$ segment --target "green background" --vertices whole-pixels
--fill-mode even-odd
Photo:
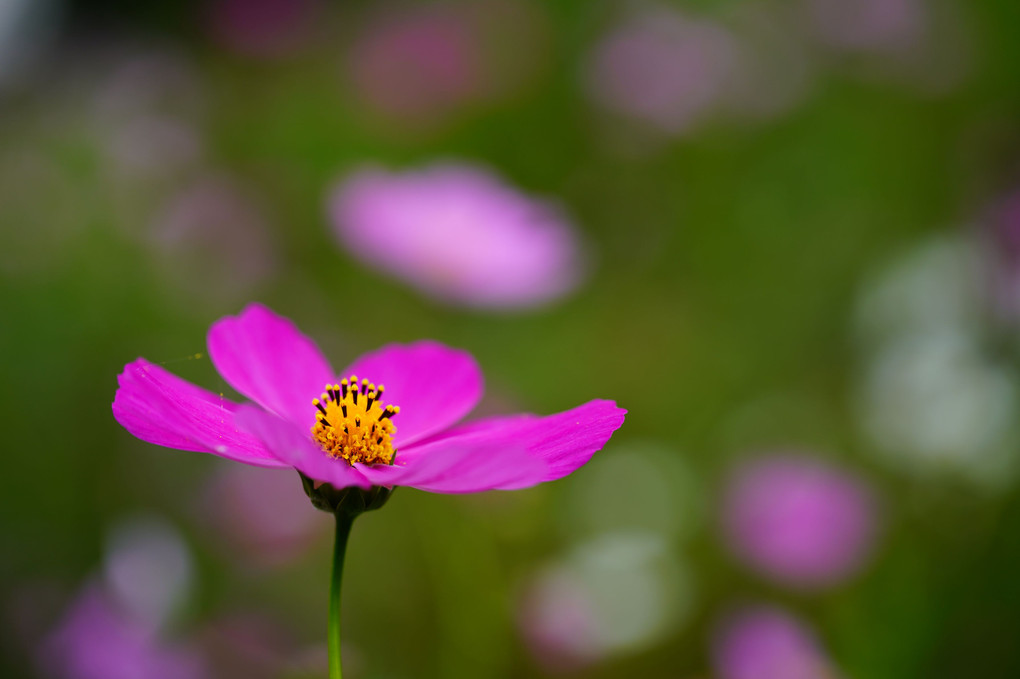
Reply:
[[[155,448],[132,438],[113,421],[110,406],[121,366],[141,355],[215,391],[231,392],[206,359],[193,360],[212,321],[255,299],[294,319],[338,365],[382,343],[428,337],[471,350],[484,369],[489,390],[523,410],[549,414],[597,397],[615,399],[631,413],[602,456],[647,442],[670,451],[689,467],[705,516],[693,534],[670,543],[692,574],[695,594],[691,617],[653,644],[576,672],[578,677],[710,677],[709,637],[719,611],[743,599],[782,603],[814,625],[837,666],[850,678],[1020,676],[1020,498],[1014,484],[992,493],[949,475],[917,479],[888,470],[872,455],[852,402],[862,360],[853,336],[854,303],[866,277],[933,234],[966,232],[989,200],[1011,185],[1020,142],[1020,5],[1008,0],[974,0],[962,6],[977,54],[967,80],[945,94],[922,93],[901,80],[870,77],[855,62],[812,51],[815,81],[803,103],[779,118],[747,126],[720,119],[643,153],[619,154],[606,140],[607,123],[585,95],[579,76],[586,53],[619,11],[611,2],[548,3],[549,47],[530,86],[513,98],[461,111],[441,128],[409,134],[372,118],[340,83],[338,63],[367,5],[330,6],[337,36],[293,58],[266,62],[234,56],[210,41],[194,20],[195,6],[173,3],[129,11],[113,3],[73,5],[67,32],[95,26],[187,53],[203,80],[206,163],[243,183],[265,206],[277,245],[278,269],[248,293],[215,296],[175,282],[192,275],[186,258],[168,269],[136,235],[148,198],[109,179],[71,87],[61,93],[59,72],[75,60],[66,46],[49,72],[0,102],[0,154],[29,149],[54,162],[62,190],[5,177],[0,226],[19,263],[0,272],[0,392],[4,469],[0,477],[0,600],[11,601],[36,583],[52,583],[67,595],[100,564],[104,532],[117,518],[143,512],[165,516],[186,535],[197,562],[197,591],[178,623],[180,635],[221,612],[244,608],[275,617],[301,645],[324,640],[330,528],[323,514],[320,540],[296,562],[270,572],[242,573],[210,544],[192,502],[219,462],[210,457]],[[569,549],[576,539],[560,518],[585,470],[564,481],[509,495],[440,496],[404,489],[354,527],[345,577],[345,634],[363,657],[365,677],[545,677],[526,651],[514,623],[514,596],[530,572]],[[369,160],[401,168],[451,158],[487,163],[520,189],[562,202],[595,255],[592,274],[574,296],[539,310],[507,314],[472,312],[437,304],[352,260],[334,244],[325,216],[324,197],[337,176]],[[720,541],[714,514],[724,473],[744,452],[791,446],[821,451],[872,480],[882,501],[882,532],[873,561],[844,587],[808,596],[770,585],[731,560]],[[4,633],[2,675],[30,676],[29,647]],[[673,3],[711,16],[738,2]],[[1000,330],[991,349],[1009,358],[1015,338]],[[51,619],[60,606],[39,603],[41,620]]]

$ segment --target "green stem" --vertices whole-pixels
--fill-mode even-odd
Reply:
[[[328,631],[329,679],[342,679],[341,662],[341,631],[340,627],[341,595],[341,586],[345,552],[354,517],[343,511],[335,512],[336,524],[334,549],[330,589]]]

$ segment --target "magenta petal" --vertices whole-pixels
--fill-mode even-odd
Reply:
[[[566,476],[588,461],[595,452],[603,447],[614,431],[622,425],[626,411],[609,401],[592,401],[570,411],[545,417],[527,415],[493,418],[473,423],[399,450],[394,466],[357,467],[376,485],[405,485],[432,492],[457,493],[518,489]]]
[[[258,304],[250,304],[239,316],[222,318],[210,328],[207,339],[211,360],[222,377],[235,389],[265,408],[297,424],[313,424],[315,411],[311,403],[334,378],[330,365],[313,342],[299,331],[291,321]]]
[[[397,430],[393,443],[398,448],[436,432],[444,430],[464,417],[480,399],[483,389],[483,378],[478,366],[471,354],[431,341],[419,341],[409,345],[390,344],[357,359],[344,374],[356,376],[385,386],[384,402],[399,406],[402,410],[394,420]]]
[[[594,400],[563,413],[537,418],[529,426],[523,426],[519,435],[526,438],[529,451],[546,461],[550,466],[549,474],[545,480],[559,479],[571,473],[588,462],[594,453],[603,448],[614,432],[622,426],[627,410],[618,407],[614,401],[604,400]],[[491,418],[491,426],[500,427],[500,418]]]
[[[411,447],[401,453],[407,458],[415,458],[422,455],[434,445],[444,442],[461,442],[470,441],[481,449],[496,451],[505,446],[522,445],[529,454],[547,463],[544,476],[536,481],[548,481],[562,478],[582,466],[607,443],[613,432],[622,425],[627,411],[608,400],[594,400],[570,410],[550,416],[518,415],[489,418],[468,424]]]
[[[128,364],[118,378],[119,385],[112,408],[115,419],[133,435],[147,442],[178,449],[210,453],[247,464],[266,467],[281,467],[287,465],[276,458],[255,438],[236,429],[234,418],[238,405],[181,379],[142,358]]]
[[[443,438],[415,447],[414,454],[403,459],[399,451],[393,465],[356,466],[373,484],[385,486],[408,486],[435,493],[469,493],[493,490],[510,490],[528,487],[543,481],[548,473],[548,465],[542,460],[529,453],[523,445],[507,440],[495,443],[491,440],[477,440],[469,435],[462,438]]]
[[[343,460],[331,458],[312,441],[309,432],[288,421],[258,408],[246,405],[239,408],[237,414],[238,426],[260,439],[275,456],[314,480],[328,483],[337,488],[356,486],[367,489],[372,485],[358,470]]]
[[[521,193],[484,168],[466,164],[438,164],[418,170],[393,173],[367,167],[352,174],[334,191],[329,205],[336,232],[345,247],[368,264],[403,279],[436,299],[477,307],[508,308],[533,306],[562,296],[577,285],[582,268],[579,242],[572,226],[557,207]]]

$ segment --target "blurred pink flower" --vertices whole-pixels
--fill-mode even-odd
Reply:
[[[84,72],[67,76],[67,85],[73,89],[84,86],[89,92],[87,101],[81,102],[82,94],[76,94],[65,104],[71,108],[85,104],[89,115],[84,118],[102,154],[109,182],[114,190],[125,194],[117,199],[133,206],[143,196],[167,184],[172,185],[204,162],[205,148],[202,126],[206,110],[206,90],[200,70],[185,52],[168,46],[139,48],[121,44],[101,48],[93,46],[73,56]],[[83,119],[79,111],[77,120]]]
[[[874,499],[868,488],[857,478],[813,458],[790,455],[773,455],[746,462],[731,478],[725,493],[723,515],[725,538],[731,551],[745,563],[770,578],[790,586],[807,589],[833,585],[850,576],[862,566],[871,552],[876,532]]]
[[[536,305],[563,296],[577,285],[581,270],[578,239],[564,216],[553,206],[520,193],[489,172],[471,165],[437,165],[416,171],[393,173],[370,169],[353,173],[334,190],[329,207],[336,234],[350,251],[374,267],[408,281],[431,296],[449,302],[478,307],[509,308]]]
[[[428,340],[406,345],[391,344],[359,358],[343,372],[352,376],[333,385],[337,375],[315,345],[289,321],[254,303],[236,317],[224,317],[212,326],[207,337],[211,361],[225,381],[258,405],[238,404],[186,382],[141,358],[127,365],[118,378],[119,386],[112,408],[116,420],[139,439],[167,447],[208,453],[254,466],[297,469],[310,479],[337,488],[410,486],[436,493],[463,493],[522,488],[566,476],[587,462],[623,423],[625,412],[610,401],[595,400],[563,413],[545,417],[522,415],[489,418],[450,428],[472,409],[482,394],[482,375],[471,355]]]
[[[1001,197],[989,210],[983,221],[986,244],[991,263],[992,289],[992,296],[995,307],[999,314],[1006,319],[1014,321],[1020,320],[1020,189]]]
[[[780,609],[759,606],[741,610],[728,617],[715,632],[712,651],[713,663],[719,679],[834,679],[838,676],[812,634],[801,622]]]
[[[286,625],[263,615],[247,612],[229,614],[209,622],[199,634],[199,644],[215,677],[254,679],[277,679],[282,676],[291,676],[286,672],[292,658],[298,654],[299,650],[293,631]],[[309,672],[309,676],[327,676],[324,662],[321,672]],[[307,498],[302,508],[307,513]]]
[[[809,0],[809,12],[817,34],[830,45],[838,48],[861,51],[905,51],[917,46],[923,39],[927,20],[926,0],[855,0],[851,3],[844,0]]]
[[[208,8],[209,28],[214,38],[226,48],[242,55],[263,58],[275,58],[290,55],[308,44],[313,36],[323,4],[322,0],[210,0]]]
[[[170,116],[140,115],[124,121],[108,131],[108,135],[104,140],[107,154],[112,163],[112,169],[121,177],[135,179],[150,177],[164,177],[196,167],[203,156],[203,142],[196,128],[183,119]]]
[[[483,80],[480,70],[480,48],[465,17],[442,9],[428,8],[411,13],[394,16],[374,28],[356,44],[350,58],[355,88],[371,106],[381,112],[398,117],[408,116],[441,117],[480,94]]]
[[[167,200],[166,205],[153,220],[149,234],[149,239],[166,277],[193,297],[209,297],[230,300],[248,292],[274,272],[278,264],[275,253],[270,222],[263,207],[252,192],[231,178],[217,175],[200,177],[184,186]]]
[[[706,20],[690,18],[679,12],[664,8],[658,8],[629,18],[605,37],[592,54],[588,68],[587,79],[590,95],[610,112],[645,123],[662,132],[673,134],[683,133],[708,117],[727,95],[739,55],[736,41],[724,27]]]
[[[535,658],[548,670],[559,673],[580,669],[602,658],[605,652],[602,646],[596,616],[584,588],[566,574],[558,572],[551,572],[533,582],[523,595],[518,616],[518,623],[525,641]]]
[[[135,620],[121,608],[97,584],[88,584],[40,649],[39,663],[44,675],[62,679],[201,679],[207,676],[202,659],[191,648],[169,645],[157,638],[149,626]]]
[[[376,113],[418,127],[428,127],[441,122],[453,113],[471,105],[497,99],[512,93],[534,72],[545,44],[542,16],[532,3],[510,0],[476,0],[387,9],[370,19],[351,51],[347,61],[354,90]],[[519,50],[520,44],[528,44],[528,51]]]
[[[196,121],[202,117],[206,108],[205,85],[198,65],[181,50],[167,47],[139,49],[116,47],[111,64],[100,58],[98,66],[102,69],[101,81],[91,103],[92,115],[98,125],[113,130],[134,119],[155,115],[167,116],[187,121]]]
[[[271,472],[241,465],[224,465],[212,480],[202,504],[202,511],[229,553],[237,556],[246,565],[270,567],[287,563],[298,557],[328,525],[317,513],[307,511],[308,500],[290,471]]]
[[[808,0],[806,9],[813,34],[818,41],[835,51],[857,57],[863,57],[864,74],[872,78],[898,81],[907,87],[929,95],[943,95],[957,87],[972,74],[979,45],[967,12],[967,3],[933,2],[926,0],[861,0],[854,2],[839,0]]]

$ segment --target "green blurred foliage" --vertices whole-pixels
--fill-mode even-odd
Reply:
[[[913,482],[873,466],[849,399],[857,361],[848,324],[862,277],[927,234],[960,227],[1005,183],[1020,146],[1020,6],[1010,0],[973,0],[964,9],[975,28],[980,57],[971,77],[953,92],[936,96],[861,77],[838,63],[821,62],[818,82],[805,102],[781,119],[745,127],[721,123],[647,153],[622,158],[604,143],[604,129],[578,83],[582,57],[615,12],[608,3],[550,3],[552,52],[532,87],[514,100],[471,112],[429,134],[404,134],[375,123],[342,86],[335,44],[280,62],[256,62],[223,53],[192,27],[176,35],[158,35],[159,27],[189,25],[183,8],[141,30],[155,42],[172,41],[193,53],[206,89],[208,162],[242,180],[267,206],[283,265],[272,282],[253,294],[312,334],[337,365],[384,342],[430,337],[471,350],[483,366],[490,390],[530,411],[551,413],[595,397],[615,398],[631,415],[603,456],[631,441],[653,440],[680,452],[695,472],[711,506],[727,464],[747,449],[792,445],[822,450],[871,475],[884,498],[885,527],[875,564],[844,588],[814,596],[789,594],[757,580],[722,553],[712,520],[677,549],[690,564],[698,585],[695,617],[663,643],[576,674],[585,677],[706,677],[707,639],[718,607],[750,597],[785,602],[814,623],[846,677],[1020,676],[1020,593],[1014,576],[1020,566],[1020,497],[1015,489],[989,496],[955,482]],[[121,366],[141,355],[215,391],[231,392],[201,353],[208,324],[240,307],[178,290],[155,270],[151,253],[121,224],[116,197],[97,169],[96,149],[71,126],[45,127],[46,98],[22,93],[1,104],[0,147],[28,146],[54,161],[73,190],[66,196],[34,192],[17,214],[0,205],[0,229],[25,231],[61,207],[78,226],[52,245],[60,259],[0,277],[0,401],[6,469],[0,476],[0,600],[7,601],[33,582],[56,582],[68,592],[100,563],[103,532],[116,517],[143,510],[168,516],[187,533],[199,561],[199,592],[191,620],[240,607],[278,615],[304,644],[324,638],[329,528],[311,553],[284,570],[242,575],[204,540],[194,501],[216,462],[202,455],[165,451],[133,439],[112,420],[110,406]],[[514,628],[513,597],[530,570],[570,544],[554,520],[576,479],[503,497],[444,497],[401,489],[383,511],[364,516],[354,529],[345,581],[345,632],[374,677],[542,677]],[[563,202],[597,255],[593,276],[575,296],[542,310],[508,315],[473,313],[441,306],[351,260],[335,246],[325,218],[324,195],[338,176],[366,161],[405,167],[439,158],[481,160],[525,190]],[[28,673],[26,650],[6,633],[0,675]],[[334,9],[350,31],[365,4]],[[729,3],[676,3],[712,12]]]

